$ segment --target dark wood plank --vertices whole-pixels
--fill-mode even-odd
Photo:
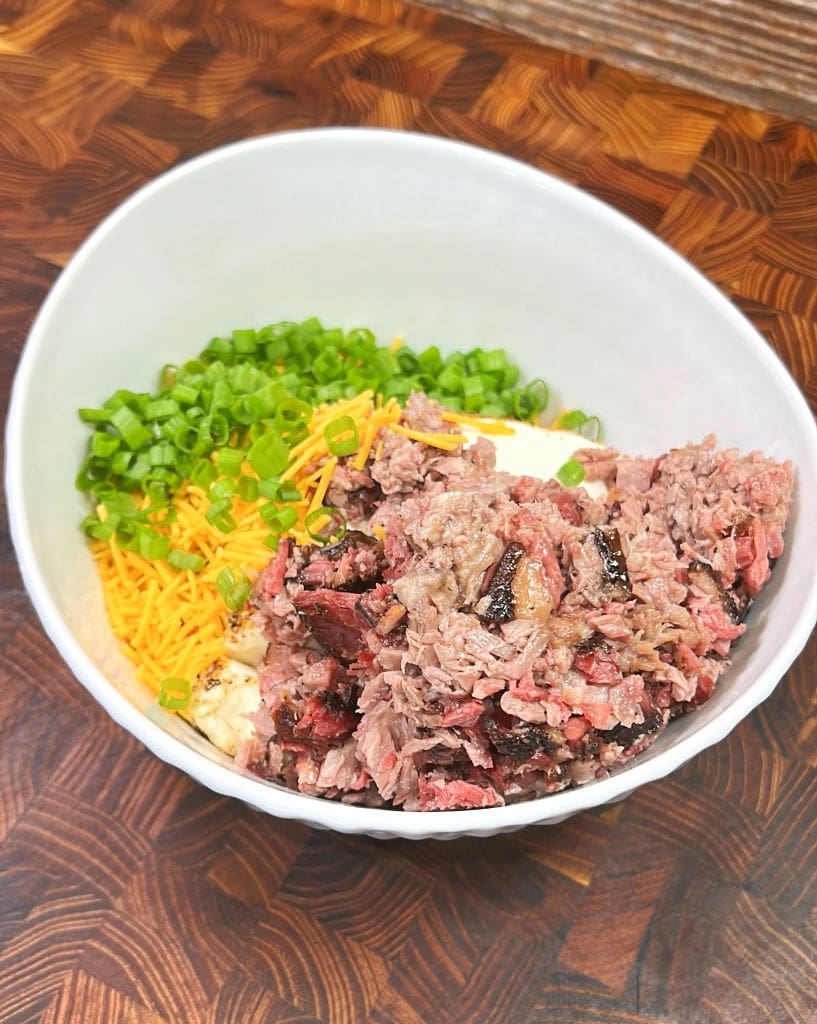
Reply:
[[[622,803],[543,829],[487,840],[416,844],[341,837],[274,820],[208,792],[153,758],[104,716],[49,647],[21,590],[2,516],[0,520],[0,1021],[168,1024],[594,1024],[815,1024],[817,964],[817,708],[813,696],[817,649],[814,639],[770,700],[715,749]],[[99,219],[134,189],[167,167],[217,143],[284,128],[333,123],[388,125],[449,135],[508,152],[584,187],[656,231],[703,270],[741,307],[785,360],[817,410],[817,133],[802,124],[650,80],[573,53],[563,53],[394,0],[131,0],[14,0],[0,5],[0,399],[5,407],[13,368],[33,316],[62,265]]]
[[[686,88],[708,92],[733,102],[759,107],[817,125],[817,7],[802,0],[734,0],[712,3],[701,0],[526,0],[422,0],[429,7],[603,61]]]

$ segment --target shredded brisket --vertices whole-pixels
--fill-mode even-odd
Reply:
[[[780,555],[793,491],[793,467],[761,456],[717,449],[712,437],[653,459],[629,458],[607,448],[578,450],[588,480],[602,480],[609,489],[605,500],[592,499],[584,489],[495,472],[493,446],[485,440],[447,453],[392,432],[384,432],[381,456],[359,471],[341,461],[330,493],[352,527],[339,544],[299,548],[286,540],[256,585],[254,601],[270,642],[261,674],[262,707],[256,718],[256,736],[238,758],[250,771],[311,794],[366,804],[428,810],[486,807],[539,796],[598,778],[644,750],[670,721],[709,699],[745,626],[744,618]],[[420,431],[450,432],[435,402],[413,394],[404,413],[404,423]]]

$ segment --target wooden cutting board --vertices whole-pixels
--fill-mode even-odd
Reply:
[[[817,652],[814,640],[771,698],[723,743],[622,803],[551,827],[493,839],[417,844],[345,838],[268,818],[205,790],[157,760],[109,720],[71,676],[43,636],[21,587],[6,532],[1,535],[0,574],[0,1021],[143,1024],[316,1024],[711,1024],[813,1024],[817,1016],[817,708],[813,697]],[[752,319],[817,406],[817,134],[802,125],[659,83],[391,0],[200,0],[6,0],[0,4],[0,365],[4,400],[31,319],[67,258],[107,212],[160,171],[212,146],[262,132],[324,124],[385,125],[451,136],[503,151],[579,185],[637,219],[696,264]]]

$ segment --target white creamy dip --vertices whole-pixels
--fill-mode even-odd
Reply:
[[[531,424],[508,420],[506,424],[514,430],[514,435],[481,435],[478,430],[465,426],[460,429],[471,442],[480,436],[486,436],[495,444],[497,453],[497,469],[516,475],[524,475],[545,479],[554,479],[558,470],[570,459],[575,451],[584,448],[601,448],[605,446],[588,440],[573,432],[546,429]],[[595,481],[581,484],[593,498],[604,497],[607,489],[603,483]]]

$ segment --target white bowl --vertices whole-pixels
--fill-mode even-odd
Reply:
[[[32,329],[15,380],[8,426],[7,492],[13,538],[27,588],[47,632],[79,680],[112,716],[156,754],[219,793],[233,795],[266,812],[343,832],[416,838],[490,835],[534,823],[555,823],[580,810],[616,800],[646,782],[661,778],[722,737],[769,694],[804,645],[817,616],[817,436],[811,413],[788,373],[758,334],[710,283],[654,237],[607,206],[528,166],[477,148],[423,136],[354,128],[274,134],[217,150],[172,171],[144,188],[111,215],[86,241],[54,287]],[[313,315],[331,324],[371,326],[382,339],[403,332],[412,344],[465,348],[481,343],[504,346],[528,373],[543,376],[567,401],[601,414],[609,442],[629,453],[655,453],[714,431],[722,443],[794,460],[798,470],[797,494],[783,557],[714,696],[701,710],[674,723],[634,765],[602,781],[534,801],[497,808],[427,814],[361,808],[308,797],[243,776],[184,722],[157,709],[132,674],[107,627],[95,572],[77,524],[86,510],[73,482],[87,433],[76,417],[77,406],[95,406],[115,388],[150,389],[161,366],[193,355],[212,336],[238,327]]]

